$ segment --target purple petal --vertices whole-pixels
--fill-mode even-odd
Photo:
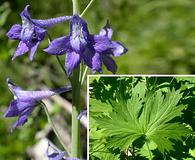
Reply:
[[[66,153],[63,152],[61,153],[53,153],[49,155],[48,154],[48,159],[51,160],[63,160],[64,154]]]
[[[112,47],[112,44],[108,37],[104,36],[97,36],[97,35],[93,37],[94,39],[94,47],[95,51],[99,53],[104,52],[108,50]]]
[[[65,64],[68,77],[69,77],[72,72],[72,70],[76,68],[76,66],[77,68],[79,64],[81,60],[81,59],[80,55],[75,52],[67,52]]]
[[[76,52],[83,52],[83,51],[86,47],[88,40],[89,34],[87,26],[87,23],[81,18],[77,15],[74,15],[70,22],[70,43],[72,47],[72,49]]]
[[[87,109],[83,110],[82,110],[77,117],[77,118],[79,121],[82,117],[83,116],[87,114]]]
[[[28,19],[30,19],[30,16],[28,12],[28,9],[30,5],[26,5],[24,9],[20,14],[20,15],[23,19],[24,17]]]
[[[84,62],[89,68],[93,68],[92,59],[94,57],[95,53],[94,48],[90,46],[89,46],[85,48],[84,52],[82,52],[82,57],[84,61]]]
[[[61,37],[54,40],[50,43],[48,48],[47,48],[43,50],[49,54],[59,55],[63,54],[68,51],[70,50],[70,48],[69,37],[64,37],[66,36],[62,37]]]
[[[21,40],[26,43],[27,46],[30,47],[32,46],[28,45],[29,44],[33,43],[32,42],[32,40],[34,33],[34,29],[35,29],[33,25],[29,24],[28,23],[27,21],[26,23],[22,28],[21,33],[20,37],[21,35]]]
[[[121,55],[122,54],[126,53],[128,51],[122,44],[118,42],[112,41],[112,51],[111,51],[113,55],[117,57]]]
[[[37,42],[35,45],[35,46],[32,47],[30,51],[30,57],[29,58],[31,62],[33,59],[33,57],[36,51],[38,46],[40,43],[41,42]]]
[[[13,60],[17,57],[22,55],[27,52],[28,52],[29,49],[26,45],[26,44],[21,41],[20,41],[18,46],[15,52],[13,58],[12,56],[12,60]]]
[[[99,53],[95,53],[92,59],[92,70],[99,72],[102,72],[101,65],[102,65],[101,58],[100,54]]]
[[[23,125],[27,122],[28,116],[26,115],[22,115],[22,117],[21,115],[15,123],[14,123],[12,127],[15,128],[16,128]]]
[[[35,26],[35,33],[37,37],[34,38],[36,38],[35,41],[37,39],[39,41],[43,40],[45,37],[47,30],[44,29],[37,26]]]
[[[6,35],[8,36],[8,38],[15,40],[20,40],[20,34],[22,29],[21,25],[17,24],[16,24],[14,25],[13,25],[9,31],[8,31]]]
[[[76,14],[74,15],[73,16],[70,21],[70,35],[73,36],[74,36],[75,32],[78,36],[78,33],[80,33],[80,35],[84,35],[82,36],[87,37],[89,34],[87,24],[85,21],[86,20],[84,20]]]
[[[69,20],[73,17],[71,16],[62,16],[60,17],[54,18],[43,20],[39,19],[41,20],[33,19],[32,20],[32,21],[34,24],[39,26],[43,28],[49,28],[53,26],[58,23]]]
[[[16,100],[12,100],[6,112],[5,111],[4,117],[14,117],[19,115],[23,113],[22,112],[28,108],[33,108],[36,104],[36,102],[30,101],[22,102],[24,101]]]
[[[112,72],[114,74],[115,74],[117,70],[117,66],[115,62],[110,56],[110,55],[103,54],[102,57],[103,62],[108,70]]]
[[[111,39],[113,32],[113,31],[110,27],[109,22],[108,20],[106,24],[103,28],[103,30],[102,28],[99,34],[99,35],[103,36],[107,36],[110,40]]]
[[[27,121],[28,117],[33,110],[33,108],[27,108],[27,109],[23,111],[21,115],[19,115],[19,117],[17,121],[13,124],[13,128],[14,128],[24,125]]]
[[[48,147],[46,151],[47,156],[49,160],[63,160],[63,158],[65,154],[64,152],[57,151],[59,150],[53,147],[53,146],[48,143]]]

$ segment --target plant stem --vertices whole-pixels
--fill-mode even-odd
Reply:
[[[79,14],[79,7],[78,0],[72,0],[73,8],[73,14]]]
[[[88,67],[86,66],[84,71],[82,75],[81,82],[81,87],[83,84],[87,73]]]
[[[59,56],[57,54],[56,56],[57,60],[61,68],[65,74],[66,75],[67,75],[66,71],[63,65],[60,60]]]
[[[80,158],[80,121],[78,121],[77,116],[79,115],[80,111],[80,94],[81,90],[80,77],[80,66],[75,69],[74,69],[71,81],[72,87],[72,122],[72,141],[71,152],[73,157]],[[79,7],[78,0],[72,0],[73,8],[73,14],[79,14]]]
[[[147,141],[146,139],[146,144],[149,154],[150,158],[148,159],[152,160],[152,157],[151,152]]]
[[[66,74],[67,76],[66,71],[63,65],[60,60],[59,56],[57,55],[56,54],[56,58],[60,66],[65,74],[65,76]],[[51,43],[52,39],[49,33],[47,32],[48,39],[49,45]]]
[[[64,143],[63,142],[62,138],[58,132],[53,122],[51,117],[50,116],[46,105],[41,101],[40,104],[42,105],[47,116],[48,121],[52,127],[53,130],[59,141],[67,153],[69,157],[70,156],[71,158],[71,155],[68,149]]]
[[[94,1],[95,0],[91,0],[88,4],[87,6],[81,14],[80,17],[84,16],[84,15],[88,9]]]
[[[74,70],[73,73],[72,82],[71,80],[72,86],[72,118],[72,152],[72,156],[75,157],[80,158],[80,122],[77,118],[80,112],[80,93],[81,87],[79,79],[80,75],[80,66]]]

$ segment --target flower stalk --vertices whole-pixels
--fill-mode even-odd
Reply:
[[[62,138],[58,132],[51,117],[50,116],[49,112],[46,105],[41,101],[40,103],[44,109],[45,112],[47,116],[48,121],[50,124],[52,128],[60,143],[63,147],[67,153],[70,158],[71,156],[71,155],[68,149],[64,143],[63,142]]]
[[[80,101],[81,85],[80,78],[81,74],[80,72],[82,68],[80,65],[75,70],[74,68],[72,79],[71,81],[72,85],[72,140],[71,153],[73,157],[81,158],[80,157],[80,121],[78,121],[77,116],[79,115],[80,111]],[[75,14],[79,14],[79,9],[78,0],[72,0],[73,6],[73,15]]]
[[[73,71],[72,84],[73,88],[72,89],[72,121],[72,148],[71,146],[72,152],[72,156],[75,157],[80,158],[80,121],[78,121],[77,116],[79,115],[80,111],[80,98],[81,86],[79,78],[80,74],[80,67],[79,67]]]
[[[73,8],[73,14],[79,14],[79,7],[78,0],[72,0]]]
[[[94,1],[95,0],[91,0],[88,4],[87,6],[81,14],[80,17],[83,17],[86,12],[91,5]]]

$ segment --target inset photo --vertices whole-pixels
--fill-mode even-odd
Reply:
[[[88,76],[89,115],[89,160],[171,160],[191,160],[195,159],[195,77],[193,76],[110,76]]]

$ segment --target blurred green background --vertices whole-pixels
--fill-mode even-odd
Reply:
[[[195,74],[195,1],[193,0],[95,0],[93,4],[85,14],[84,18],[88,23],[90,33],[97,34],[104,25],[108,18],[114,31],[113,39],[121,42],[130,50],[124,55],[115,59],[118,65],[118,74]],[[43,85],[50,87],[58,87],[63,85],[68,82],[54,56],[50,56],[45,54],[42,49],[47,47],[48,43],[46,39],[41,43],[32,63],[28,60],[28,54],[19,57],[12,61],[11,58],[19,42],[9,40],[5,35],[11,26],[17,23],[21,24],[21,20],[19,14],[22,11],[26,4],[30,4],[30,13],[32,18],[43,19],[64,15],[72,15],[72,5],[71,0],[8,0],[1,0],[0,3],[0,111],[1,115],[0,122],[0,137],[6,137],[0,140],[0,159],[14,159],[19,160],[26,155],[24,151],[26,147],[35,143],[34,138],[37,128],[40,129],[47,122],[43,119],[38,121],[37,127],[29,130],[30,123],[24,130],[16,130],[11,135],[5,136],[8,132],[9,127],[13,120],[2,119],[2,116],[12,97],[11,93],[8,90],[5,81],[8,76],[16,83],[27,89],[35,89],[39,88]],[[49,33],[55,38],[68,34],[69,27],[67,21],[50,29]],[[84,9],[90,0],[79,0],[81,11]],[[104,68],[104,74],[110,74]],[[59,58],[64,62],[64,55]],[[19,143],[22,137],[23,143]],[[9,154],[11,151],[12,157]]]

